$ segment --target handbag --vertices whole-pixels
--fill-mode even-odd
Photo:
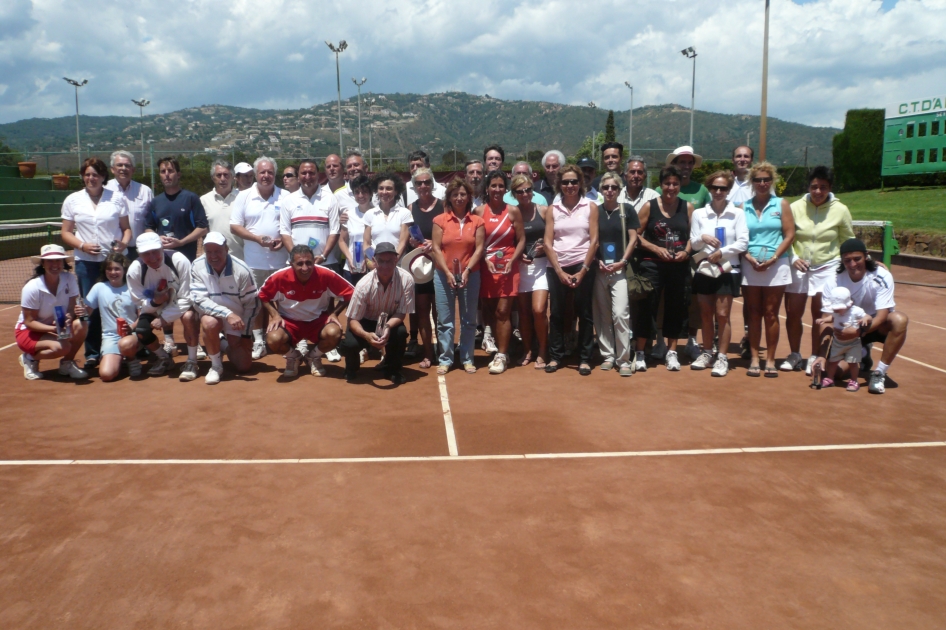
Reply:
[[[653,291],[653,286],[650,280],[639,274],[635,268],[635,258],[632,257],[628,262],[625,268],[625,274],[629,301],[637,301],[646,298],[649,293]],[[622,232],[622,242],[626,240],[626,236],[627,232],[624,212],[626,204],[622,204],[621,212]],[[624,249],[626,250],[626,242],[624,242]]]

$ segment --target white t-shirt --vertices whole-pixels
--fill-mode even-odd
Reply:
[[[111,241],[122,239],[122,229],[120,225],[120,218],[129,216],[124,197],[119,193],[105,188],[97,205],[94,205],[86,189],[71,193],[62,204],[61,219],[75,222],[75,236],[84,243],[101,245],[102,253],[95,255],[76,249],[74,255],[77,260],[97,262],[104,261],[111,248]]]
[[[34,278],[27,282],[21,291],[21,307],[38,311],[36,320],[43,324],[53,325],[55,320],[55,307],[60,306],[67,310],[70,298],[79,296],[78,280],[74,274],[63,271],[60,275],[56,295],[52,294],[47,287],[44,276]],[[21,311],[15,327],[18,331],[24,327],[24,319]]]
[[[735,178],[734,184],[727,196],[727,200],[736,205],[742,204],[753,197],[753,193],[750,179],[748,177],[742,182]]]
[[[885,268],[879,267],[874,272],[867,271],[860,282],[853,282],[846,270],[828,279],[823,288],[823,300],[827,303],[832,303],[832,291],[837,287],[843,287],[849,289],[854,304],[873,317],[882,309],[894,310],[894,280],[891,274]]]
[[[317,189],[313,197],[307,197],[301,188],[286,197],[280,216],[280,234],[290,236],[294,244],[308,245],[315,255],[325,255],[324,249],[329,236],[340,232],[339,205],[335,196],[324,186]],[[337,255],[333,251],[327,253],[325,264],[332,264],[338,261]]]
[[[267,199],[263,199],[258,192],[257,183],[246,190],[240,192],[231,207],[230,225],[241,225],[256,236],[267,236],[274,240],[280,240],[280,215],[288,193],[278,187],[274,188],[272,195]],[[264,270],[281,268],[287,265],[288,255],[284,248],[277,251],[271,250],[251,241],[245,241],[244,246],[245,263],[251,268]]]
[[[146,221],[150,206],[154,198],[153,192],[150,187],[132,180],[126,189],[122,189],[117,179],[112,178],[105,184],[105,188],[120,193],[123,197],[127,207],[132,239],[131,243],[134,244],[138,236],[146,230]]]
[[[386,217],[379,207],[374,207],[364,214],[363,220],[366,226],[371,228],[371,241],[373,248],[383,242],[391,243],[396,247],[399,243],[402,225],[413,223],[413,216],[408,208],[398,207],[392,208]]]
[[[348,210],[348,220],[346,225],[349,235],[348,245],[350,251],[354,242],[363,242],[365,226],[364,219],[366,213],[361,211],[357,206]],[[345,260],[345,267],[349,272],[353,271],[349,260]]]

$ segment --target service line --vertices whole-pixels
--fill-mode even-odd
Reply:
[[[266,459],[117,459],[0,460],[0,467],[27,466],[104,466],[127,465],[139,466],[156,465],[247,465],[389,463],[479,461],[502,460],[594,459],[613,458],[664,457],[745,454],[754,454],[892,449],[906,449],[946,447],[946,441],[926,442],[847,444],[699,449],[679,450],[566,453],[451,456],[381,457]]]

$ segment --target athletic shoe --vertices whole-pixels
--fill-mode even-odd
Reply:
[[[163,348],[170,358],[179,355],[179,350],[172,337],[165,337]]]
[[[606,360],[601,364],[600,369],[603,371],[609,371],[613,369],[615,364],[614,361],[610,360]]]
[[[195,380],[198,377],[199,369],[196,361],[187,360],[184,365],[179,374],[179,380],[183,382],[187,382]]]
[[[724,377],[728,372],[728,358],[722,355],[718,355],[712,370],[711,375],[714,377]]]
[[[156,357],[152,365],[149,366],[148,375],[151,376],[163,376],[166,372],[173,364],[173,362],[170,357],[162,358]]]
[[[495,341],[492,335],[484,334],[483,339],[481,346],[484,351],[489,354],[497,353],[498,349],[495,343]]]
[[[799,370],[803,359],[799,352],[791,352],[779,367],[780,371],[794,371]],[[810,375],[809,371],[808,375]]]
[[[94,357],[88,357],[85,359],[84,368],[87,370],[96,368],[100,362],[100,358],[92,356]]]
[[[368,358],[368,350],[366,349],[362,349],[359,353],[359,364],[363,364]]]
[[[739,347],[740,357],[744,360],[751,360],[751,349],[748,338],[747,336],[744,336],[740,342]]]
[[[805,369],[805,373],[808,377],[812,375],[812,369],[814,364],[818,357],[815,355],[811,355],[807,360]]]
[[[127,359],[126,364],[128,371],[130,377],[140,377],[142,373],[142,366],[140,360],[136,359],[128,360]]]
[[[691,370],[704,370],[710,368],[713,364],[714,357],[710,352],[702,352],[697,359],[690,364]]]
[[[58,371],[59,375],[68,376],[73,379],[77,380],[88,379],[88,373],[77,366],[74,361],[68,360],[59,361],[60,363]]]
[[[862,347],[866,352],[862,359],[860,366],[860,372],[863,374],[868,374],[872,372],[873,365],[873,361],[871,353],[872,348],[872,344],[867,344]]]
[[[221,379],[222,375],[222,368],[218,368],[212,365],[205,376],[205,382],[207,385],[211,385],[219,383]]]
[[[357,370],[347,370],[347,368],[344,372],[344,377],[347,383],[352,383],[356,382],[357,378]]]
[[[680,371],[680,364],[678,358],[677,351],[667,351],[665,363],[667,371]]]
[[[337,349],[333,349],[326,353],[325,352],[325,356],[328,361],[334,363],[339,362],[343,359]]]
[[[668,347],[661,339],[659,343],[654,345],[650,353],[651,357],[658,361],[663,361],[666,357],[668,351]]]
[[[290,378],[295,378],[298,374],[299,366],[301,358],[297,351],[291,351],[285,355],[286,362],[286,366],[283,373],[283,377]]]
[[[199,360],[206,360],[208,357],[206,353],[206,352],[202,346],[198,344],[197,348],[196,359]]]
[[[849,379],[846,385],[846,390],[849,392],[857,392],[860,387],[859,383],[853,379]]]
[[[885,375],[878,370],[876,370],[871,373],[869,383],[868,392],[874,394],[883,394],[885,391]]]
[[[322,353],[318,350],[317,346],[314,346],[307,354],[305,358],[310,367],[310,373],[314,376],[322,377],[326,375],[326,371],[321,361]]]
[[[644,372],[647,370],[647,367],[645,355],[643,351],[637,351],[635,355],[634,365],[635,371]]]
[[[634,373],[633,363],[628,363],[630,364],[626,364],[619,369],[619,375],[623,377],[631,377]]]
[[[505,354],[497,352],[489,366],[489,374],[502,374],[506,369],[507,358]]]
[[[689,337],[685,350],[685,352],[689,358],[693,361],[697,359],[703,352],[696,340],[695,337]]]
[[[261,340],[255,340],[253,344],[252,351],[252,356],[251,354],[253,360],[258,360],[266,356],[267,352],[265,341]]]
[[[396,371],[389,374],[386,378],[396,385],[400,385],[406,383],[406,378],[400,371]]]
[[[39,361],[27,358],[27,355],[20,353],[19,362],[23,369],[25,378],[28,380],[39,380],[45,377],[43,375],[38,369]]]

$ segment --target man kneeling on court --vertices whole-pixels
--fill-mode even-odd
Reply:
[[[204,255],[196,259],[191,267],[190,283],[191,299],[195,309],[200,316],[200,326],[204,333],[207,353],[213,364],[204,379],[207,384],[219,383],[223,373],[221,352],[225,350],[237,373],[247,372],[251,368],[253,339],[252,330],[253,321],[260,308],[257,289],[251,269],[241,260],[229,255],[226,238],[220,232],[209,232],[203,240]],[[225,340],[221,340],[220,333],[225,332]]]
[[[181,319],[188,350],[188,358],[179,375],[180,381],[191,381],[197,378],[198,369],[196,356],[199,336],[197,316],[191,307],[189,283],[190,279],[190,263],[184,254],[174,251],[164,251],[160,235],[153,232],[145,232],[138,236],[136,242],[139,258],[131,263],[126,277],[132,300],[140,310],[134,332],[143,346],[152,347],[156,339],[154,332]],[[174,362],[164,349],[155,352],[156,358],[147,372],[151,376],[162,376]]]
[[[267,346],[271,352],[285,355],[286,365],[283,377],[296,377],[300,362],[303,357],[297,346],[305,341],[314,345],[305,357],[314,376],[325,376],[321,360],[323,354],[337,347],[342,337],[342,330],[337,316],[346,306],[355,288],[340,275],[327,268],[315,265],[313,252],[305,245],[295,245],[290,252],[290,267],[277,271],[266,280],[259,291],[259,296],[270,317],[266,337]],[[335,311],[327,311],[333,298],[340,299]]]
[[[345,376],[348,382],[354,382],[360,364],[359,351],[371,347],[378,349],[386,348],[384,363],[385,377],[397,385],[406,382],[401,372],[406,344],[407,332],[403,321],[405,316],[414,312],[415,284],[411,274],[397,266],[397,253],[394,244],[384,242],[377,245],[375,252],[375,268],[357,283],[347,311],[348,329],[339,350],[346,358]],[[382,329],[378,328],[379,318],[384,313],[387,317]]]

